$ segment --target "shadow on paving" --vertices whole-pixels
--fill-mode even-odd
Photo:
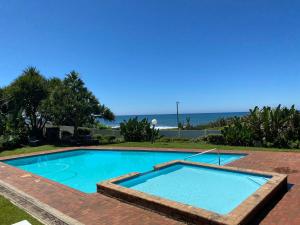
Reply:
[[[294,185],[295,184],[288,183],[287,187],[287,191],[278,196],[277,197],[276,199],[265,206],[264,207],[264,208],[259,211],[256,216],[255,219],[251,220],[249,224],[254,225],[259,225],[263,219],[267,216],[276,205],[284,196],[287,193],[291,190]]]

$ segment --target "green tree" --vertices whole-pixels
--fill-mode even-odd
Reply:
[[[51,114],[53,122],[59,125],[66,125],[74,127],[74,137],[78,137],[78,127],[83,126],[87,126],[91,125],[95,123],[97,118],[102,118],[111,121],[115,119],[115,117],[111,110],[104,105],[101,105],[95,96],[85,86],[84,82],[79,78],[79,74],[75,71],[71,71],[61,83],[57,82],[53,91],[50,95],[49,101],[47,103],[47,108]]]
[[[5,101],[4,91],[1,87],[0,90],[0,136],[4,134],[6,122],[6,115],[7,113]]]
[[[43,129],[47,121],[47,117],[42,109],[43,105],[43,101],[48,97],[49,91],[47,87],[47,81],[45,77],[41,75],[39,71],[34,67],[29,67],[23,71],[23,72],[12,84],[7,87],[7,97],[11,99],[9,106],[12,119],[19,123],[20,117],[23,118],[28,130],[31,135],[36,137],[41,138]]]

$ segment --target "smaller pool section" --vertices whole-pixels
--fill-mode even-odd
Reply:
[[[209,167],[189,165],[180,163],[147,173],[141,175],[124,181],[117,182],[118,185],[170,200],[200,208],[208,210],[222,215],[227,214],[239,205],[269,180],[272,176],[265,176],[252,174],[243,172],[239,172]]]
[[[86,193],[92,193],[96,192],[96,183],[133,172],[145,172],[153,169],[153,166],[162,163],[174,160],[181,160],[196,153],[180,152],[144,151],[106,150],[83,150],[68,151],[57,153],[12,159],[4,161],[5,163],[63,184]],[[190,161],[212,164],[218,164],[218,154],[208,153],[189,158]],[[221,166],[246,156],[241,154],[240,154],[220,154]]]

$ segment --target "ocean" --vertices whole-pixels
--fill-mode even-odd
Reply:
[[[158,123],[156,128],[163,129],[177,128],[177,118],[176,114],[154,114],[152,115],[124,115],[116,116],[116,117],[115,121],[111,122],[103,121],[105,120],[100,120],[100,122],[108,126],[113,127],[119,127],[120,123],[131,118],[138,117],[138,119],[148,118],[149,121],[153,120],[151,119],[156,119]],[[186,118],[190,116],[190,123],[193,125],[201,125],[218,120],[218,119],[223,118],[233,117],[235,116],[239,117],[247,115],[247,112],[227,112],[223,113],[196,113],[180,114],[179,117],[181,123],[185,124],[186,122]]]

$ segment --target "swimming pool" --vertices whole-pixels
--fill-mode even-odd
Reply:
[[[258,211],[265,208],[266,204],[275,200],[287,191],[287,176],[282,174],[230,167],[224,166],[220,167],[213,165],[191,162],[181,160],[177,160],[154,166],[156,169],[143,173],[131,173],[120,177],[107,180],[97,184],[97,192],[128,202],[192,224],[233,225],[251,224],[251,220],[256,217]]]
[[[132,172],[145,172],[151,170],[154,165],[170,161],[183,159],[196,153],[171,152],[151,151],[101,150],[87,150],[82,149],[78,150],[69,151],[13,159],[2,161],[5,163],[60,183],[86,193],[92,193],[96,192],[96,183],[126,174]],[[212,164],[218,164],[218,154],[207,153],[207,154],[196,156],[189,159],[191,161]],[[221,166],[241,158],[245,156],[245,154],[220,154]]]
[[[120,182],[118,185],[168,199],[211,211],[221,214],[227,214],[231,211],[268,181],[270,178],[269,176],[257,175],[247,173],[235,172],[224,170],[213,169],[208,167],[201,167],[192,165],[176,164],[175,165],[151,172],[141,176]]]

